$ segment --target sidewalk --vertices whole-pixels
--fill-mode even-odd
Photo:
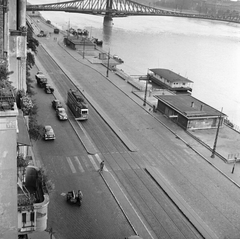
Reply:
[[[54,235],[51,236],[49,233],[49,232],[44,231],[42,232],[33,232],[32,234],[28,234],[28,239],[55,239]]]

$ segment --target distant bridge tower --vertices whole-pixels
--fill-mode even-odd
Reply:
[[[107,1],[106,4],[106,13],[104,19],[105,20],[112,20],[112,10],[113,0],[105,0]]]

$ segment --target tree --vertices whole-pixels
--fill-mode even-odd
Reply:
[[[31,30],[29,29],[31,28],[28,28],[27,35],[27,48],[29,49],[36,54],[37,54],[37,48],[39,45],[39,41],[33,37],[33,34]]]
[[[9,72],[8,69],[7,64],[3,64],[5,65],[1,65],[0,68],[0,88],[13,88],[10,81],[8,80],[9,78],[9,74],[10,76],[13,72],[14,71]]]
[[[30,76],[30,72],[31,68],[35,65],[35,56],[33,55],[37,54],[37,47],[39,46],[39,42],[33,36],[33,32],[32,32],[30,27],[28,27],[27,36],[27,50],[28,48],[26,65],[27,65],[26,71],[26,76],[27,92],[26,90],[27,95],[31,97],[33,95],[34,95],[33,87],[32,85],[33,81]],[[38,124],[36,116],[37,116],[37,112],[38,108],[36,105],[35,101],[32,101],[33,105],[33,106],[28,109],[25,109],[28,111],[29,115],[29,134],[30,138],[34,140],[38,140],[42,138],[43,130],[43,126]]]

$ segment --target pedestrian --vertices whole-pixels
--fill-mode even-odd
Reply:
[[[104,160],[100,163],[100,167],[99,172],[102,172],[104,167]]]
[[[81,190],[78,190],[78,196],[81,201],[83,198],[83,194]]]

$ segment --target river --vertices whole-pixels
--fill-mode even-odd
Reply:
[[[103,17],[94,15],[58,12],[42,12],[43,17],[62,29],[67,29],[69,25],[74,28],[87,29],[92,36],[104,41],[103,47],[106,51],[110,51],[111,55],[116,54],[124,60],[124,64],[117,67],[130,75],[145,75],[150,68],[166,68],[185,77],[194,82],[192,96],[217,109],[228,115],[228,119],[235,124],[240,126],[240,49],[240,25],[232,23],[194,19],[171,17],[148,16],[142,17],[135,16],[131,17],[114,18],[112,22],[104,23]],[[35,1],[31,4],[50,3],[55,1],[49,0]]]

